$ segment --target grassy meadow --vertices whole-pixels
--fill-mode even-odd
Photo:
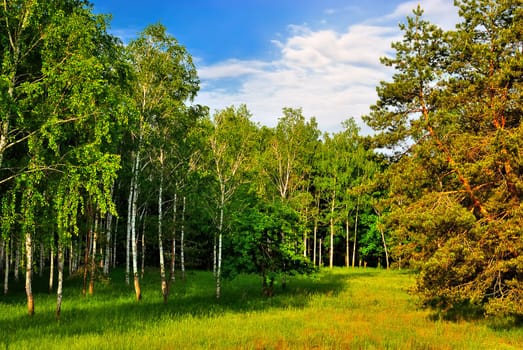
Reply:
[[[109,280],[97,282],[94,296],[81,297],[81,278],[66,280],[61,320],[57,321],[54,316],[55,296],[47,293],[45,279],[35,281],[35,315],[31,318],[26,315],[25,298],[22,281],[12,285],[9,296],[0,295],[0,349],[239,349],[523,349],[523,328],[503,327],[484,320],[461,320],[448,321],[434,316],[433,312],[419,308],[414,297],[406,292],[414,281],[414,275],[405,271],[387,271],[375,269],[338,269],[326,270],[312,277],[294,277],[289,280],[287,289],[283,290],[277,284],[274,297],[266,298],[261,295],[259,278],[255,276],[240,276],[223,284],[223,299],[217,301],[214,297],[213,278],[210,272],[190,271],[185,281],[177,279],[172,288],[169,302],[164,306],[161,295],[158,270],[149,270],[142,281],[143,301],[135,302],[132,288],[124,283],[123,270],[114,271]]]

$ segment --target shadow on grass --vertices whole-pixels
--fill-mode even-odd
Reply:
[[[475,305],[465,302],[455,306],[447,310],[435,310],[428,318],[433,321],[443,320],[453,322],[458,322],[467,321],[465,322],[485,321],[488,327],[496,331],[502,331],[520,328],[523,326],[523,316],[519,315],[492,316],[488,317],[485,316],[485,309],[479,305]]]
[[[133,287],[124,282],[124,271],[118,270],[111,274],[112,280],[105,283],[98,282],[93,296],[81,297],[82,279],[78,276],[64,282],[64,295],[61,319],[56,321],[54,314],[56,295],[47,293],[46,282],[35,279],[34,288],[36,314],[31,318],[18,309],[25,310],[25,293],[20,285],[13,285],[10,296],[0,298],[0,313],[4,304],[17,312],[15,317],[0,316],[0,328],[4,336],[0,343],[8,345],[19,339],[31,339],[37,344],[40,337],[51,337],[56,339],[90,333],[104,335],[108,330],[126,333],[143,329],[144,325],[151,325],[162,320],[189,317],[199,318],[220,316],[226,313],[243,313],[288,308],[303,308],[307,306],[314,295],[336,295],[347,286],[347,282],[353,275],[325,272],[312,276],[296,276],[288,279],[286,288],[282,289],[280,284],[275,285],[275,295],[269,299],[261,294],[261,278],[251,275],[242,275],[230,281],[223,281],[222,296],[218,301],[215,297],[214,282],[211,272],[190,271],[183,282],[179,278],[171,285],[168,303],[164,305],[160,290],[159,271],[149,270],[141,283],[143,299],[139,302],[135,301]]]

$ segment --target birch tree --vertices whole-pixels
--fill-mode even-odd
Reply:
[[[216,287],[216,298],[220,298],[221,294],[222,254],[224,234],[227,230],[228,221],[227,208],[237,190],[245,181],[245,173],[249,166],[256,128],[250,118],[251,116],[245,105],[236,108],[230,107],[216,112],[213,117],[214,127],[209,139],[209,146],[211,150],[213,172],[216,179],[217,190],[215,199],[216,205],[216,235],[214,247],[216,271],[215,275]]]
[[[192,100],[198,90],[198,80],[195,69],[190,56],[185,49],[173,37],[168,35],[165,28],[161,24],[149,26],[134,40],[129,44],[128,48],[135,74],[134,87],[134,99],[139,115],[139,121],[135,131],[135,140],[131,183],[129,196],[130,208],[128,215],[128,224],[130,228],[134,281],[136,297],[139,301],[141,296],[137,266],[136,235],[136,219],[140,182],[140,173],[143,169],[142,159],[146,144],[154,146],[154,131],[163,130],[162,126],[172,126],[172,121],[185,112],[185,103]],[[161,156],[164,157],[164,150],[162,145],[157,145]],[[162,274],[162,290],[168,291],[164,287],[165,278]]]

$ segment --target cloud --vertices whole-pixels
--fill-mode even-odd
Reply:
[[[368,113],[369,107],[377,100],[376,87],[380,81],[390,79],[392,71],[380,64],[379,58],[391,54],[390,43],[402,38],[396,23],[418,5],[411,2],[400,4],[392,13],[384,17],[348,26],[343,32],[330,29],[314,30],[306,25],[290,25],[288,38],[273,40],[273,45],[279,51],[277,57],[271,61],[230,59],[216,64],[199,66],[198,69],[203,85],[196,102],[207,105],[214,109],[219,109],[232,105],[246,104],[253,115],[254,120],[264,125],[272,126],[276,125],[283,107],[301,107],[306,118],[315,116],[322,131],[335,132],[341,130],[341,123],[349,117],[354,117],[362,129],[362,133],[367,134],[372,131],[361,121],[361,116]],[[445,22],[451,11],[456,11],[448,0],[428,0],[422,2],[426,9],[426,13]]]

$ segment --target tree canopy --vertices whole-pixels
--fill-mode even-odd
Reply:
[[[270,296],[295,273],[310,273],[322,266],[377,266],[408,267],[417,270],[416,291],[426,305],[446,310],[469,305],[492,315],[523,316],[523,168],[522,83],[523,61],[523,11],[519,0],[456,0],[461,22],[448,32],[425,20],[419,5],[400,27],[404,37],[391,44],[395,54],[381,61],[395,73],[377,87],[378,99],[364,119],[375,133],[363,138],[353,117],[342,124],[339,132],[322,133],[315,119],[298,107],[284,107],[275,127],[256,124],[246,104],[209,112],[209,107],[193,104],[201,85],[190,52],[160,24],[149,25],[126,45],[106,31],[110,17],[95,14],[88,0],[45,1],[4,0],[0,6],[0,263],[6,294],[10,280],[24,271],[29,314],[33,314],[32,272],[49,271],[52,290],[54,262],[58,262],[57,317],[60,313],[64,272],[83,273],[85,295],[89,278],[89,293],[110,267],[125,266],[127,281],[132,273],[137,301],[141,299],[140,284],[146,265],[159,266],[162,293],[165,304],[178,267],[185,279],[185,267],[214,270],[217,298],[223,293],[221,279],[245,272],[260,275],[263,293]],[[168,280],[165,266],[169,260],[171,274]]]

